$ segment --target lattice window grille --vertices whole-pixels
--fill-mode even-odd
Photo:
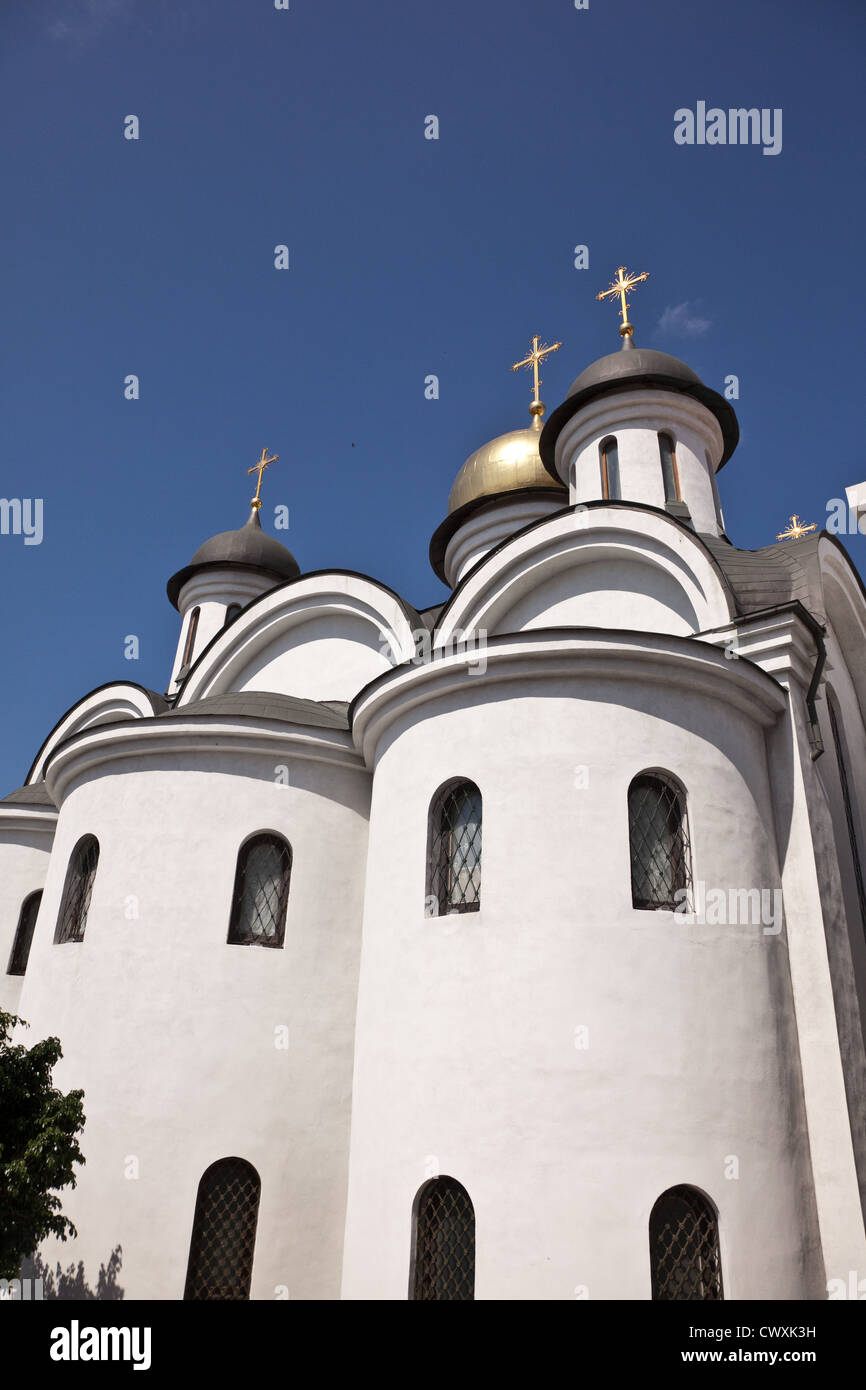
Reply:
[[[689,834],[682,793],[669,782],[657,776],[641,775],[632,781],[628,798],[632,891],[634,908],[689,911],[692,887]]]
[[[239,857],[228,938],[230,943],[281,947],[283,943],[291,870],[291,852],[287,842],[275,836],[257,836],[242,847]]]
[[[421,1194],[417,1216],[415,1272],[413,1298],[420,1301],[474,1301],[475,1246],[475,1216],[469,1195],[460,1183],[448,1177],[441,1177],[432,1181]]]
[[[16,931],[7,971],[11,975],[24,975],[29,957],[35,925],[43,893],[38,891],[29,895],[23,902]]]
[[[661,1301],[719,1301],[723,1299],[720,1257],[716,1216],[706,1199],[700,1193],[682,1186],[663,1194],[654,1207],[650,1225],[652,1253],[652,1298]]]
[[[242,1301],[249,1299],[261,1182],[254,1168],[244,1160],[232,1157],[213,1165],[202,1177],[198,1191],[184,1299],[192,1301]]]
[[[54,943],[82,942],[85,932],[99,856],[99,845],[96,839],[90,836],[78,846],[74,852],[68,873]]]
[[[474,911],[480,909],[482,829],[482,801],[480,792],[471,782],[456,782],[442,789],[431,807],[430,839],[428,861],[428,914],[435,915],[434,903],[440,914]]]

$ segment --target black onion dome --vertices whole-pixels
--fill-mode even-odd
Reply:
[[[620,350],[602,357],[588,366],[573,382],[564,401],[550,416],[542,432],[539,450],[547,470],[556,478],[555,447],[559,435],[565,425],[584,405],[604,395],[646,387],[654,387],[687,394],[698,400],[716,417],[722,432],[724,447],[720,468],[733,453],[739,438],[739,428],[734,410],[725,398],[705,385],[691,367],[672,355],[653,349],[635,347],[629,336]]]
[[[280,541],[264,532],[261,526],[258,510],[254,509],[244,527],[215,535],[198,548],[189,564],[174,575],[168,582],[167,591],[170,600],[177,608],[179,593],[185,583],[197,572],[203,569],[224,568],[253,569],[272,577],[275,584],[299,577],[300,568],[292,553]]]

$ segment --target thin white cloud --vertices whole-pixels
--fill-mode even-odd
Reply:
[[[679,304],[665,308],[656,326],[656,334],[679,337],[695,338],[704,335],[711,327],[711,321],[699,314],[700,301],[685,301]]]

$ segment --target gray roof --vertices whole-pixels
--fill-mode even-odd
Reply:
[[[700,538],[722,570],[733,593],[738,612],[743,615],[798,600],[817,617],[821,616],[820,583],[817,566],[817,551],[823,532],[800,540],[782,542],[753,551],[740,550],[721,538],[701,533]]]
[[[25,785],[2,798],[2,803],[13,803],[21,805],[46,806],[56,809],[55,804],[51,798],[44,782],[40,780],[33,784]]]
[[[167,710],[159,715],[160,719],[208,716],[212,717],[239,716],[264,720],[268,719],[323,728],[348,730],[347,703],[339,701],[317,701],[263,691],[245,691],[212,696]]]
[[[700,401],[717,418],[723,437],[723,453],[719,467],[723,466],[736,447],[739,437],[739,428],[734,410],[725,398],[705,385],[697,374],[685,363],[669,354],[653,349],[636,347],[631,337],[625,337],[619,351],[606,355],[589,365],[573,382],[565,399],[551,414],[542,432],[538,449],[549,472],[556,478],[555,455],[556,441],[565,424],[587,403],[606,394],[644,387],[654,387],[687,394]]]
[[[176,607],[181,588],[198,569],[218,567],[254,569],[266,572],[279,582],[299,577],[300,569],[295,558],[285,545],[262,529],[258,510],[254,509],[243,527],[215,535],[198,548],[189,564],[170,578],[167,588],[169,598]]]
[[[672,355],[653,349],[632,347],[626,348],[624,343],[620,350],[599,358],[582,371],[569,388],[568,397],[582,393],[587,389],[635,378],[641,379],[649,375],[662,376],[690,385],[702,385],[699,376],[686,364]]]
[[[432,632],[435,628],[441,613],[445,605],[444,601],[432,606],[418,611],[418,616],[425,627]]]

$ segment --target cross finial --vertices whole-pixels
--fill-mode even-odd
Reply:
[[[793,514],[789,519],[790,523],[788,527],[777,535],[777,540],[794,539],[799,539],[803,536],[816,529],[817,523],[805,524],[800,521],[797,514]]]
[[[624,266],[617,268],[617,276],[611,283],[610,287],[596,296],[598,300],[603,300],[609,297],[620,296],[622,321],[620,327],[620,334],[624,339],[633,335],[633,326],[628,320],[628,306],[626,295],[631,288],[649,278],[649,273],[629,274]]]
[[[258,511],[261,507],[260,491],[262,482],[262,475],[265,468],[278,459],[279,456],[275,455],[268,457],[266,448],[263,448],[260,459],[252,467],[247,470],[248,475],[257,472],[258,476],[256,492],[254,498],[250,500],[253,511]]]
[[[533,373],[533,398],[530,407],[530,414],[534,417],[543,415],[545,407],[540,398],[541,377],[539,371],[539,365],[545,357],[557,350],[563,345],[560,341],[550,346],[540,345],[540,335],[533,335],[531,351],[526,358],[513,364],[511,370],[516,371],[523,367],[532,367]]]

